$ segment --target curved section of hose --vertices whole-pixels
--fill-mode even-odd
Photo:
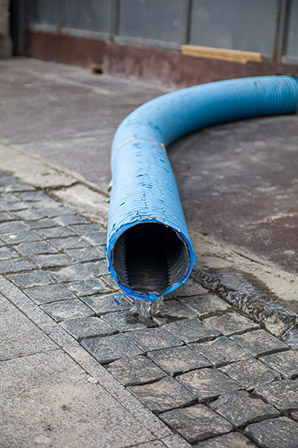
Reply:
[[[271,115],[295,113],[297,107],[298,83],[296,79],[290,76],[268,76],[262,77],[245,78],[215,82],[183,89],[151,100],[138,108],[125,118],[116,131],[113,142],[111,163],[112,171],[112,187],[109,216],[107,246],[107,259],[110,272],[124,292],[134,298],[153,301],[162,294],[168,294],[184,283],[191,273],[195,260],[195,254],[185,220],[175,179],[165,149],[170,143],[188,133],[212,124],[247,118]],[[187,254],[184,261],[188,265],[177,269],[162,290],[149,289],[143,291],[141,287],[135,287],[127,277],[126,242],[120,238],[125,232],[141,223],[158,223],[174,231],[178,242],[182,241]],[[142,239],[136,237],[137,250],[142,251]],[[114,253],[117,242],[121,241],[122,249]]]

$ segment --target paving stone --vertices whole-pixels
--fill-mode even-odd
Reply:
[[[98,261],[99,262],[93,262],[82,264],[78,264],[73,266],[69,266],[61,269],[58,271],[54,271],[52,274],[54,278],[61,282],[68,282],[84,280],[89,279],[93,277],[101,275],[106,268],[106,262],[102,262]]]
[[[44,241],[36,241],[38,242],[22,243],[17,245],[16,248],[22,255],[27,256],[43,254],[57,253],[57,250],[52,246],[46,242]]]
[[[87,233],[83,235],[83,238],[91,244],[91,245],[96,246],[102,246],[106,244],[107,237],[106,232],[98,231],[97,232]]]
[[[69,257],[64,254],[46,254],[44,255],[35,255],[30,257],[30,258],[38,267],[43,268],[52,268],[71,265],[73,262]]]
[[[46,214],[41,210],[30,207],[26,210],[21,210],[16,212],[15,215],[17,218],[28,221],[29,220],[38,220],[46,217]],[[25,223],[28,225],[28,222]]]
[[[224,336],[208,342],[191,344],[191,348],[197,353],[204,355],[214,366],[220,366],[243,359],[250,357],[250,353],[234,342]]]
[[[283,350],[288,349],[286,345],[278,339],[267,332],[263,330],[258,330],[239,335],[232,336],[233,340],[247,350],[254,356],[258,357],[267,354],[275,353]]]
[[[155,312],[155,316],[165,317],[184,318],[189,318],[193,317],[197,315],[198,314],[184,303],[176,299],[177,300],[168,300],[161,303],[160,307],[156,313]]]
[[[140,401],[152,411],[158,413],[188,405],[194,402],[197,398],[172,377],[166,377],[156,382],[138,386],[131,386],[129,389]]]
[[[109,275],[105,275],[101,277],[101,278],[111,291],[117,291],[119,290],[119,286],[118,285],[115,281],[111,276],[110,273]]]
[[[103,364],[109,363],[118,359],[121,358],[137,355],[143,353],[126,334],[117,334],[111,336],[95,338],[85,339],[81,343],[84,348],[99,362]]]
[[[1,235],[8,234],[17,233],[26,230],[28,230],[28,226],[26,225],[21,221],[14,221],[10,222],[0,223],[0,233]]]
[[[163,326],[163,328],[169,331],[180,338],[186,343],[198,341],[204,341],[215,337],[220,335],[220,332],[217,330],[212,328],[204,322],[200,321],[199,318],[191,318],[193,319],[182,320],[170,323]]]
[[[4,201],[0,203],[0,210],[5,211],[17,211],[21,210],[28,209],[28,203],[22,201],[14,202],[4,202]]]
[[[96,260],[105,259],[106,257],[104,253],[97,248],[93,247],[86,247],[88,248],[78,249],[74,249],[66,250],[65,253],[74,260],[78,262],[94,261]]]
[[[180,409],[175,409],[164,413],[159,416],[171,429],[177,432],[189,442],[192,444],[218,435],[227,433],[233,429],[232,425],[226,420],[214,412],[203,405],[200,404],[189,407]]]
[[[137,330],[147,328],[144,322],[139,321],[138,318],[133,315],[128,311],[122,311],[118,310],[118,311],[105,314],[102,317],[103,320],[107,322],[119,331],[121,332]]]
[[[259,328],[258,324],[247,318],[237,313],[233,312],[231,313],[227,313],[221,316],[214,316],[206,319],[205,321],[211,326],[216,329],[220,331],[223,335],[228,336],[235,334],[240,334],[249,329]]]
[[[3,212],[1,212],[0,215],[0,223],[7,222],[7,221],[11,221],[13,219],[12,216],[7,213]]]
[[[13,248],[5,247],[1,247],[0,250],[0,260],[16,258],[20,256],[18,254]]]
[[[57,322],[59,322],[68,319],[72,319],[82,317],[88,317],[93,314],[92,310],[79,300],[75,298],[75,299],[60,301],[45,304],[40,307],[48,314]]]
[[[96,278],[97,279],[80,280],[82,281],[72,282],[67,285],[70,291],[71,291],[78,295],[79,297],[90,296],[94,294],[102,293],[107,292],[107,288],[101,280]],[[84,298],[85,303],[87,303],[85,299]]]
[[[41,237],[34,232],[29,230],[27,231],[22,231],[17,233],[13,233],[8,235],[4,235],[2,236],[2,240],[6,242],[8,244],[17,244],[25,242],[30,242],[37,241],[41,240]]]
[[[83,224],[77,223],[79,224],[71,225],[71,229],[77,233],[77,234],[81,235],[95,233],[99,232],[103,232],[103,230],[100,226],[96,224],[86,223],[81,223]]]
[[[45,228],[37,230],[36,231],[37,234],[46,239],[56,238],[73,236],[74,232],[71,230],[65,227],[61,226],[56,226],[58,227]]]
[[[33,202],[40,201],[48,197],[42,192],[37,190],[35,191],[21,192],[17,192],[16,195],[19,199],[24,201]]]
[[[7,192],[1,195],[1,196],[5,201],[10,202],[14,202],[19,201],[19,198],[14,194],[10,192]]]
[[[253,358],[249,358],[220,368],[219,370],[223,371],[227,375],[231,378],[237,381],[246,389],[251,390],[259,386],[259,385],[273,381],[279,378],[279,374],[266,366],[259,361]]]
[[[279,413],[272,405],[265,403],[262,399],[251,397],[249,393],[245,391],[235,391],[230,393],[224,393],[214,402],[210,403],[210,407],[229,421],[236,427],[240,427],[247,424],[261,419],[274,417],[279,415]]]
[[[278,418],[270,419],[257,423],[251,424],[246,428],[245,433],[249,435],[257,444],[263,448],[297,448],[298,434],[298,424],[295,422],[285,417],[280,417]]]
[[[292,412],[291,415],[294,420],[298,421],[298,411],[294,411],[296,412]]]
[[[226,434],[220,437],[213,438],[195,445],[193,447],[200,448],[253,448],[257,446],[243,435],[239,433],[234,432],[232,433]]]
[[[298,374],[298,352],[290,350],[289,351],[285,351],[281,353],[277,353],[270,355],[262,356],[261,361],[263,362],[273,369],[277,371],[283,375],[288,378],[295,378]]]
[[[108,365],[108,369],[123,385],[128,386],[144,384],[158,380],[166,376],[166,373],[159,368],[151,361],[144,356],[136,356],[129,358],[123,358],[119,360],[115,361]]]
[[[168,332],[162,328],[148,328],[150,329],[134,331],[129,333],[130,338],[145,352],[149,351],[158,350],[164,348],[179,346],[183,344],[182,340]]]
[[[198,283],[196,282],[191,278],[189,278],[185,284],[184,284],[177,290],[173,293],[168,295],[169,298],[174,297],[186,297],[198,295],[206,293],[208,293],[209,292]]]
[[[115,329],[107,323],[101,319],[97,317],[84,317],[86,318],[81,318],[66,320],[61,324],[74,338],[80,341],[84,338],[99,336],[106,336],[116,333]]]
[[[75,299],[75,297],[64,285],[56,284],[46,285],[48,286],[29,288],[24,291],[28,297],[33,300],[36,304],[40,305],[41,304],[54,302],[64,300],[71,299]]]
[[[54,221],[54,220],[46,218],[42,219],[36,220],[27,220],[26,223],[31,229],[38,229],[54,227],[58,224]]]
[[[275,381],[271,383],[262,385],[258,387],[254,392],[264,398],[267,402],[271,404],[281,411],[285,411],[294,409],[298,409],[298,381],[292,381],[283,380],[279,381]]]
[[[205,367],[210,367],[211,363],[202,355],[200,353],[196,353],[187,346],[178,347],[165,349],[151,352],[148,353],[148,357],[169,374],[171,375],[188,372],[188,371]]]
[[[56,218],[55,217],[55,222],[60,225],[66,225],[66,226],[75,224],[86,223],[86,220],[79,215],[70,213],[63,215]]]
[[[94,311],[96,315],[102,315],[111,312],[122,310],[122,311],[131,309],[132,304],[124,297],[116,299],[120,301],[120,305],[117,305],[114,299],[114,294],[107,294],[109,295],[92,296],[86,297],[82,297],[82,300]]]
[[[30,263],[24,258],[15,258],[17,259],[5,260],[0,260],[0,273],[2,274],[18,272],[23,271],[27,271],[35,269],[35,266],[31,263]]]
[[[34,272],[33,272],[21,274],[10,275],[8,278],[21,288],[29,288],[34,286],[47,285],[54,282],[51,276],[45,272],[41,271],[36,271]]]
[[[219,311],[224,311],[230,309],[229,305],[217,296],[210,294],[206,294],[198,296],[183,299],[183,302],[187,304],[189,307],[193,308],[200,317],[204,317],[212,313]]]
[[[216,369],[204,368],[205,369],[195,370],[191,371],[175,377],[193,393],[198,397],[199,401],[205,401],[205,400],[218,397],[222,393],[233,391],[240,389],[240,385],[235,381]]]
[[[81,248],[86,247],[90,245],[87,241],[77,236],[73,236],[75,237],[55,238],[51,239],[51,244],[52,244],[59,250],[69,249],[76,248]]]

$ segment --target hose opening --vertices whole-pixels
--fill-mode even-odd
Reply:
[[[161,295],[173,284],[182,280],[186,276],[190,260],[189,250],[186,243],[182,239],[176,231],[162,224],[154,223],[144,223],[133,226],[123,233],[116,242],[111,255],[111,259],[114,269],[117,274],[117,279],[118,283],[126,287],[139,294],[149,294],[151,293]]]

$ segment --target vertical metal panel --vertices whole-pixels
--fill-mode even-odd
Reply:
[[[109,34],[111,31],[111,0],[70,0],[64,0],[64,21],[63,26],[69,28],[78,29],[88,31],[100,32]]]
[[[286,44],[285,53],[283,59],[284,61],[298,63],[298,0],[292,0],[289,5],[288,18],[288,23],[287,21],[288,26]]]
[[[213,0],[193,0],[193,4],[191,18],[190,43],[196,45],[242,50],[259,52],[271,57],[273,53],[273,49],[275,29],[276,11],[277,4],[276,0]]]
[[[30,14],[30,22],[35,24],[44,25],[48,25],[56,27],[60,21],[60,0],[50,0],[52,1],[44,0],[34,0],[30,5],[32,9],[32,14]]]
[[[181,30],[185,25],[183,17],[187,3],[183,0],[120,0],[119,31],[119,35],[123,36],[157,40],[169,42],[181,43]]]

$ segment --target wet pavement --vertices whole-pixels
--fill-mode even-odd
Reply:
[[[291,273],[298,273],[298,209],[297,205],[298,157],[298,116],[288,116],[262,118],[220,125],[199,131],[176,142],[169,149],[169,155],[175,172],[191,234],[204,234],[249,252],[274,263]],[[107,194],[110,179],[109,164],[110,150],[113,134],[121,120],[131,111],[144,102],[168,91],[164,88],[104,75],[94,75],[84,69],[34,60],[17,59],[0,62],[0,80],[1,110],[0,135],[2,140],[32,154],[37,155],[62,169],[77,173]]]
[[[261,325],[232,308],[229,302],[210,292],[193,278],[168,299],[161,302],[151,318],[138,314],[129,299],[122,297],[120,307],[113,301],[118,288],[108,274],[103,247],[105,243],[105,228],[57,201],[53,196],[56,190],[38,189],[0,171],[0,334],[0,358],[3,417],[0,446],[14,448],[20,446],[97,447],[99,438],[101,447],[120,448],[137,446],[147,448],[225,447],[296,448],[298,438],[298,354],[283,341],[263,329]]]

